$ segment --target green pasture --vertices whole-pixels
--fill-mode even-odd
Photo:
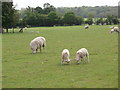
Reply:
[[[113,33],[111,34],[109,30],[110,30],[109,25],[101,26],[92,25],[88,29],[84,29],[84,26],[79,26],[47,27],[41,27],[29,28],[22,33],[19,33],[17,28],[15,33],[4,33],[2,36],[2,87],[5,88],[118,88],[118,35],[117,33]],[[90,63],[87,63],[87,59],[83,64],[76,65],[76,61],[71,61],[70,65],[64,64],[66,65],[61,65],[61,53],[63,49],[67,48],[70,52],[70,58],[74,60],[76,51],[83,47],[87,49],[88,49],[90,56]],[[42,53],[38,52],[37,54],[32,54],[32,52],[29,45],[30,41],[36,37],[41,36],[45,37],[47,41],[46,52],[46,53],[42,52]]]

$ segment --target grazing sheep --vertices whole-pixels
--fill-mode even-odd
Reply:
[[[69,49],[64,49],[62,52],[62,60],[61,64],[65,64],[63,63],[66,62],[69,64],[70,62],[70,58],[69,60],[70,54],[68,50]]]
[[[33,52],[33,53],[37,53],[37,51],[40,47],[40,53],[41,51],[42,46],[43,48],[45,53],[46,51],[46,47],[45,49],[46,45],[46,39],[43,37],[37,37],[30,42],[30,46]]]
[[[25,27],[24,30],[27,30],[27,27]]]
[[[113,27],[115,28],[111,29],[111,33],[114,32],[115,32],[119,33],[120,31],[120,29],[117,27]]]
[[[89,25],[87,25],[83,28],[88,29],[89,27]]]
[[[75,59],[79,65],[80,62],[79,62],[81,58],[83,64],[84,61],[84,58],[87,57],[88,59],[88,64],[90,62],[89,58],[89,54],[86,48],[82,48],[76,52],[76,58]]]
[[[119,33],[120,31],[120,29],[117,27],[112,28],[114,29],[114,31]]]
[[[114,32],[114,29],[111,29],[111,33]]]

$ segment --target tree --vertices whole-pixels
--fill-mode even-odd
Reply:
[[[49,22],[51,26],[58,24],[59,17],[58,16],[56,12],[52,11],[48,14],[48,16]]]
[[[44,3],[43,7],[45,8],[49,8],[51,5],[48,3]]]
[[[116,17],[118,16],[112,15],[112,20],[113,24],[118,24],[119,22],[118,18]]]
[[[42,14],[43,12],[42,8],[41,7],[37,7],[33,10],[35,10],[35,12]]]
[[[23,19],[28,25],[35,26],[36,26],[36,22],[37,18],[35,13],[28,13],[30,14],[23,18],[25,19]]]
[[[77,25],[81,25],[83,22],[83,18],[79,16],[78,17],[77,15],[75,24]]]
[[[56,11],[56,10],[54,6],[49,4],[50,3],[46,3],[42,6],[44,7],[43,12],[43,14],[47,14],[52,11]]]
[[[104,18],[99,18],[98,20],[97,18],[96,24],[99,25],[100,24],[102,25],[106,22],[102,19]]]
[[[88,19],[84,22],[87,24],[92,25],[93,23],[93,19],[91,18],[86,18]]]
[[[73,13],[75,12],[69,12],[65,13],[65,14],[63,19],[65,24],[71,25],[75,24],[76,18],[75,14]]]
[[[18,20],[17,13],[15,9],[15,7],[13,7],[13,2],[3,2],[2,5],[2,24],[3,28],[6,28],[6,32],[8,32],[8,28],[10,28],[14,26],[17,22]]]
[[[13,20],[11,26],[12,24],[13,30],[13,34],[14,32],[14,26],[15,28],[19,21],[19,14],[17,10],[14,10],[14,15],[12,19]]]
[[[107,19],[109,23],[110,26],[112,23],[112,15],[107,15]]]

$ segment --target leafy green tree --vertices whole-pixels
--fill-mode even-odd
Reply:
[[[43,12],[43,14],[47,14],[52,11],[56,11],[56,8],[52,5],[48,4],[50,3],[46,3],[42,6],[44,7]]]
[[[51,5],[48,3],[44,3],[43,7],[45,8],[49,8]]]
[[[48,14],[49,24],[50,22],[51,26],[56,25],[58,24],[59,18],[56,12],[52,11]]]
[[[84,19],[82,17],[78,16],[77,15],[75,24],[77,25],[81,25],[84,21]]]
[[[41,7],[37,7],[33,10],[35,10],[35,12],[42,14],[43,13],[43,9]]]
[[[29,25],[34,26],[36,25],[36,22],[37,18],[35,13],[30,13],[30,14],[26,16],[23,20]]]
[[[11,26],[12,24],[13,29],[13,33],[14,33],[14,29],[19,22],[19,14],[17,10],[14,10],[14,15],[12,19],[13,20]]]
[[[75,24],[76,18],[75,14],[73,13],[75,12],[69,12],[65,13],[65,14],[63,19],[65,24],[71,25]]]
[[[98,20],[97,18],[96,24],[99,25],[99,24],[103,25],[105,23],[103,19],[104,18],[99,18]]]
[[[110,26],[112,23],[112,15],[107,15],[107,19],[109,23]]]
[[[105,22],[107,26],[109,23],[108,19],[106,18],[104,22]]]
[[[112,20],[113,24],[118,24],[119,22],[118,18],[116,17],[118,16],[112,15]]]
[[[88,19],[84,22],[87,24],[92,25],[93,23],[93,19],[91,18],[86,18]]]
[[[17,15],[16,12],[15,7],[13,7],[13,2],[3,2],[2,5],[2,24],[3,28],[6,28],[6,32],[8,32],[8,28],[13,27],[13,24],[14,26],[17,22],[16,21],[18,20],[15,20],[19,18],[15,15]]]

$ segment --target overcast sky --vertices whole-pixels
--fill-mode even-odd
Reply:
[[[113,6],[118,6],[118,3],[120,0],[13,0],[14,5],[16,5],[16,9],[19,9],[29,7],[27,6],[33,7],[37,7],[38,6],[43,7],[44,2],[45,3],[49,3],[55,7],[72,7],[87,6],[106,6],[104,5]]]

